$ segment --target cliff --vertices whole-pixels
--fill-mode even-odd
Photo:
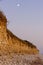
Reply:
[[[39,53],[39,51],[36,46],[29,42],[30,41],[23,40],[19,38],[15,35],[9,30],[7,28],[7,20],[5,15],[0,11],[0,54],[5,54],[14,53],[18,53],[25,54],[23,53],[31,54],[35,54]]]

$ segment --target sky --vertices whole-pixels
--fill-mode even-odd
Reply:
[[[13,32],[13,34],[14,34],[20,38],[24,40],[27,40],[31,42],[35,45],[37,46],[37,47],[40,51],[40,53],[43,53],[43,0],[0,0],[0,10],[2,10],[6,16],[8,21],[7,25],[8,24],[7,26],[9,30]]]

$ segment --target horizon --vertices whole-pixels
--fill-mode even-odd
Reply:
[[[39,1],[35,0],[37,1],[31,0],[32,1],[28,0],[27,1],[25,0],[5,0],[7,1],[3,0],[1,1],[0,2],[0,10],[2,10],[7,18],[8,22],[8,29],[9,29],[16,35],[20,38],[24,40],[27,40],[31,42],[37,46],[37,47],[40,51],[40,53],[43,53],[43,0],[37,0]]]

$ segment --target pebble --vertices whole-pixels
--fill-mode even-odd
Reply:
[[[43,59],[40,58],[41,56],[41,55],[33,55],[23,54],[25,55],[19,54],[15,54],[13,53],[9,55],[1,55],[0,58],[0,65],[43,65],[43,61],[42,63]],[[42,54],[42,56],[42,58],[43,56]]]

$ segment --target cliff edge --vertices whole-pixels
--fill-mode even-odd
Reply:
[[[15,35],[9,30],[7,28],[7,19],[5,15],[0,11],[0,54],[5,54],[14,53],[18,53],[25,54],[23,53],[30,54],[38,54],[39,52],[39,51],[36,46],[29,42],[30,41],[23,40],[19,38]]]

